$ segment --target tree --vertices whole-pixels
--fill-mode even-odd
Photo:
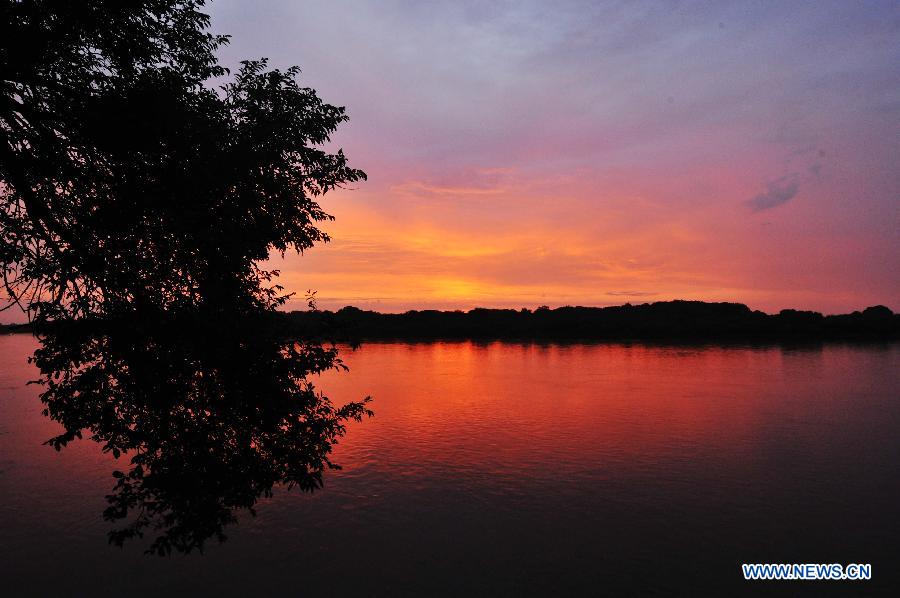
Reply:
[[[249,507],[276,484],[318,488],[332,446],[344,432],[343,422],[369,413],[363,401],[337,408],[309,382],[309,374],[341,366],[335,348],[287,337],[268,316],[288,298],[261,264],[272,251],[302,251],[329,239],[319,224],[330,217],[317,202],[328,191],[366,178],[364,172],[350,167],[342,151],[330,153],[322,147],[347,116],[343,108],[323,103],[314,90],[298,85],[299,69],[268,70],[266,60],[246,61],[232,78],[215,90],[210,82],[230,74],[216,62],[215,50],[228,39],[210,34],[202,0],[73,3],[49,0],[0,0],[0,268],[9,303],[25,309],[42,339],[34,360],[41,370],[45,414],[64,425],[64,433],[47,442],[58,449],[86,431],[112,455],[129,454],[132,469],[120,475],[106,516],[119,520],[133,508],[142,515],[110,537],[116,544],[152,525],[163,532],[150,549],[160,552],[201,548],[206,537],[218,535],[234,509]]]
[[[329,153],[319,148],[346,118],[345,110],[322,102],[313,90],[297,85],[298,68],[267,71],[265,60],[245,62],[232,81],[215,91],[206,82],[225,73],[213,53],[227,38],[206,33],[207,20],[198,1],[102,2],[85,7],[62,2],[7,2],[3,4],[2,86],[0,90],[0,180],[3,184],[0,232],[4,283],[8,295],[39,322],[141,309],[177,310],[201,305],[243,310],[273,307],[284,300],[270,284],[272,274],[257,267],[271,251],[304,250],[328,238],[316,225],[329,217],[315,200],[330,189],[365,178],[364,172],[350,168],[342,152]]]

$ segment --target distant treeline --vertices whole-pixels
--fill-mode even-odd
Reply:
[[[605,307],[540,307],[534,310],[492,309],[477,308],[469,311],[416,310],[395,314],[367,311],[349,306],[336,311],[300,311],[265,314],[259,321],[260,326],[279,330],[281,334],[303,338],[353,342],[367,340],[492,339],[607,339],[728,341],[835,340],[900,340],[900,315],[883,306],[875,306],[849,314],[824,316],[812,311],[784,310],[773,316],[737,303],[710,303],[698,301],[670,301],[646,304]],[[24,332],[31,329],[26,325],[1,326],[3,332]]]
[[[786,340],[890,340],[900,338],[900,317],[884,306],[869,307],[862,312],[827,316],[811,311],[784,310],[775,315],[749,309],[746,305],[735,303],[710,303],[698,301],[670,301],[647,304],[606,307],[571,307],[527,309],[475,309],[468,311],[410,311],[400,314],[389,314],[346,307],[336,311],[299,311],[286,314],[290,329],[298,335],[330,337],[340,340],[411,339],[620,339],[771,341]]]
[[[0,334],[14,333],[23,332],[30,332],[32,327],[28,324],[0,324]]]

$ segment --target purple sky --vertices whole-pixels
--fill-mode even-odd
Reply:
[[[232,43],[220,53],[226,64],[266,55],[275,67],[302,66],[303,84],[317,89],[326,101],[347,106],[351,120],[334,139],[371,178],[354,190],[327,195],[322,205],[338,218],[328,229],[335,241],[280,264],[285,286],[294,291],[318,290],[320,307],[358,306],[383,310],[619,303],[681,298],[740,301],[769,312],[786,306],[843,312],[878,303],[900,310],[900,226],[900,2],[493,2],[216,0],[208,7],[216,31],[232,35]]]

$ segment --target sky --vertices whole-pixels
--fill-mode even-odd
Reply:
[[[665,2],[341,0],[327,1],[215,0],[207,7],[215,31],[233,36],[219,56],[232,68],[242,59],[269,57],[271,67],[301,66],[301,84],[315,88],[326,102],[346,106],[350,119],[332,139],[369,180],[326,195],[320,203],[337,219],[324,227],[334,240],[299,256],[272,259],[289,291],[315,290],[319,308],[335,309],[348,304],[383,311],[640,303],[678,298],[741,302],[770,313],[788,307],[838,313],[880,304],[900,308],[900,2]]]

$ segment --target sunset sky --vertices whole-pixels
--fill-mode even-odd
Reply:
[[[900,4],[893,2],[622,2],[350,1],[320,2],[215,0],[209,7],[215,31],[233,35],[220,57],[231,67],[243,58],[269,57],[273,67],[302,66],[302,84],[315,88],[326,101],[346,106],[351,118],[334,140],[370,178],[355,189],[327,195],[322,204],[337,220],[326,227],[334,242],[280,262],[283,284],[291,291],[317,290],[319,307],[332,309],[349,304],[374,310],[621,304],[678,298],[738,301],[769,312],[789,306],[838,313],[881,303],[900,310]]]

